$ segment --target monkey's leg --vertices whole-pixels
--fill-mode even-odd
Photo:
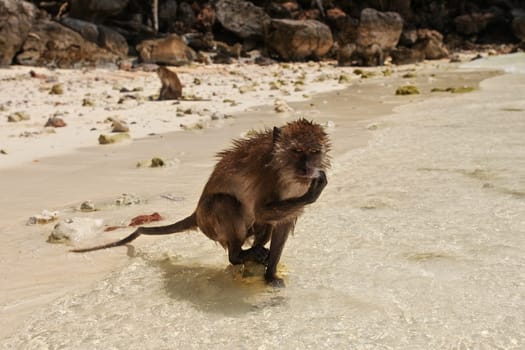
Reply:
[[[222,193],[212,195],[202,199],[198,207],[197,222],[200,229],[204,233],[210,238],[220,242],[228,251],[228,256],[230,263],[234,265],[241,264],[249,260],[255,260],[253,251],[247,250],[243,250],[242,248],[248,236],[248,229],[244,220],[244,216],[242,204],[234,197],[227,194]]]
[[[294,228],[295,222],[294,221],[290,222],[280,223],[274,227],[271,237],[270,254],[268,264],[265,275],[265,279],[267,283],[275,287],[284,287],[284,281],[280,278],[276,276],[277,265],[280,259],[282,252],[290,231]]]

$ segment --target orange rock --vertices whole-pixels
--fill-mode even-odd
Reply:
[[[130,226],[136,226],[151,222],[158,221],[159,221],[163,219],[160,215],[160,214],[156,212],[150,215],[140,215],[132,219],[129,225]]]

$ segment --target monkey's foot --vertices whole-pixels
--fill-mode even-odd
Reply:
[[[268,263],[269,253],[269,249],[268,249],[263,246],[255,246],[248,249],[243,252],[243,260],[246,261],[251,261],[262,264],[266,266]]]
[[[269,276],[265,275],[265,279],[267,284],[275,288],[284,288],[285,286],[284,280],[281,278],[275,276]]]

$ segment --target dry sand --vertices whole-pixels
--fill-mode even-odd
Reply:
[[[60,218],[80,216],[104,219],[105,225],[121,225],[136,215],[159,211],[169,222],[191,212],[213,164],[213,154],[251,128],[271,127],[303,115],[326,124],[334,142],[334,166],[326,193],[305,216],[282,259],[291,271],[286,293],[278,298],[285,303],[266,298],[253,302],[256,308],[271,303],[278,323],[290,312],[295,318],[279,337],[268,324],[257,331],[259,335],[246,344],[258,347],[265,331],[270,333],[267,346],[281,346],[292,337],[295,346],[321,346],[319,337],[294,337],[296,323],[311,318],[335,347],[353,343],[356,348],[377,345],[404,349],[423,340],[410,337],[412,327],[429,339],[436,335],[435,349],[446,343],[448,332],[434,330],[428,322],[417,323],[427,311],[409,309],[408,293],[411,288],[422,305],[426,282],[438,289],[448,285],[439,278],[412,285],[417,276],[409,280],[381,273],[395,267],[410,276],[420,269],[425,277],[455,267],[450,261],[471,259],[467,249],[454,247],[454,233],[462,225],[470,225],[464,232],[471,233],[480,212],[463,213],[452,230],[447,220],[430,212],[435,199],[444,210],[460,200],[450,195],[442,201],[429,193],[446,188],[447,175],[482,181],[483,191],[494,191],[506,206],[499,212],[512,232],[524,232],[524,222],[515,219],[523,207],[523,173],[514,169],[498,177],[494,172],[512,167],[514,162],[491,165],[490,149],[483,151],[486,159],[472,152],[462,152],[462,166],[441,163],[458,161],[457,155],[447,156],[442,141],[472,149],[491,147],[500,158],[511,157],[497,147],[505,140],[518,149],[523,131],[523,74],[505,75],[487,80],[479,91],[458,95],[429,92],[432,87],[474,86],[477,81],[495,74],[477,69],[463,70],[442,61],[411,67],[371,69],[376,76],[360,80],[350,68],[340,69],[325,63],[283,65],[263,68],[248,66],[201,68],[179,73],[188,94],[213,100],[197,102],[153,102],[146,99],[156,93],[160,85],[153,73],[56,71],[36,70],[63,83],[64,95],[48,95],[52,82],[29,77],[27,67],[2,70],[0,147],[9,154],[0,156],[1,181],[0,260],[4,267],[0,274],[0,339],[6,339],[6,347],[133,348],[133,342],[148,348],[172,348],[170,335],[165,342],[144,341],[146,334],[135,321],[142,311],[124,316],[115,310],[101,285],[116,288],[120,307],[129,303],[143,310],[142,321],[151,328],[158,313],[169,312],[170,333],[177,313],[140,297],[134,283],[147,286],[156,278],[122,248],[86,254],[70,254],[65,245],[45,243],[54,224],[25,226],[28,217],[46,209],[60,211]],[[147,237],[132,244],[147,263],[149,254],[165,256],[187,266],[213,266],[213,279],[228,262],[222,249],[199,235],[192,234],[170,239]],[[197,290],[204,285],[177,277],[183,272],[210,280],[207,270],[187,270],[168,264],[169,285],[147,294],[155,300],[163,300],[162,291],[169,291],[178,311],[207,327],[208,306],[220,308],[212,314],[225,313],[217,303],[231,301],[208,295],[187,296],[175,285],[188,283]],[[97,136],[110,130],[104,119],[115,115],[130,122],[133,141],[121,145],[97,146]],[[107,335],[108,347],[99,342],[104,326],[81,324],[79,317],[90,316],[90,304],[94,304],[93,320],[100,319],[106,328],[126,326],[127,340]],[[523,333],[512,325],[513,338],[505,332],[487,330],[493,345],[523,341]],[[504,119],[491,121],[490,140],[480,136],[487,132],[471,119],[492,109]],[[136,193],[148,202],[123,208],[111,205],[121,193]],[[41,132],[46,119],[58,112],[69,125],[53,133]],[[155,156],[169,160],[169,166],[161,169],[136,168],[136,162]],[[398,85],[415,83],[423,93],[416,96],[393,96]],[[513,306],[523,308],[523,272],[511,292]],[[245,330],[265,315],[247,315],[236,309],[234,317]],[[206,341],[179,334],[177,348],[206,346]],[[31,115],[31,121],[7,124],[6,116],[21,109]],[[323,304],[322,310],[301,310],[294,300],[306,298]],[[90,199],[104,210],[91,213],[77,212],[80,202]],[[491,302],[490,296],[475,295],[468,311],[476,316],[483,302]],[[275,99],[287,100],[295,111],[278,114],[272,109]],[[144,89],[119,105],[120,87]],[[126,234],[127,229],[100,234],[91,241],[106,241]],[[471,346],[481,329],[464,329],[464,343]],[[416,172],[406,179],[424,177],[424,185],[400,180],[408,170]],[[333,91],[298,104],[290,101],[326,91]],[[316,230],[332,233],[320,241],[308,232]],[[467,207],[469,199],[484,201],[467,191],[461,199]],[[193,114],[176,118],[177,108],[192,109]],[[438,309],[428,312],[442,324],[445,318]],[[408,294],[380,294],[394,286]],[[523,318],[512,312],[506,315],[523,326]],[[515,249],[523,253],[523,238],[516,238]],[[317,323],[331,312],[338,317],[325,323]],[[436,306],[452,298],[438,293]],[[514,261],[515,273],[524,268],[522,259]],[[215,336],[218,348],[229,332]],[[178,299],[191,301],[194,309],[178,304]],[[382,324],[386,329],[382,336],[372,331]],[[465,293],[476,293],[476,284],[465,287]],[[93,101],[95,106],[81,106],[84,97]],[[462,315],[451,317],[450,324],[461,323]],[[424,242],[416,248],[409,247],[411,239]],[[75,301],[85,304],[75,317]],[[519,156],[515,166],[523,166],[523,150]],[[340,75],[351,77],[349,83],[340,83]],[[462,178],[455,186],[469,189]],[[301,289],[318,291],[315,295],[301,293]],[[115,312],[124,317],[111,324]],[[386,328],[389,317],[400,317]],[[347,318],[337,313],[347,307]],[[180,132],[180,123],[192,129]],[[233,342],[232,348],[242,348],[241,343]],[[503,250],[503,257],[517,257]],[[391,338],[396,331],[405,337]],[[191,128],[198,122],[204,129]],[[336,294],[347,302],[335,301]],[[272,91],[271,81],[280,88]],[[436,232],[444,232],[443,238],[436,237]],[[355,323],[348,320],[356,312]],[[221,280],[216,289],[228,283]],[[428,132],[438,128],[437,136]],[[202,85],[192,84],[197,77]],[[515,212],[506,205],[514,203]],[[235,119],[223,117],[235,113]],[[237,292],[226,288],[236,298]],[[383,76],[385,69],[393,74]]]

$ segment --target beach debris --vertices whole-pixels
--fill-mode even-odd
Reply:
[[[27,225],[46,224],[57,220],[59,216],[59,211],[53,211],[43,210],[41,214],[38,214],[30,217],[27,222]]]
[[[50,77],[44,74],[38,73],[37,73],[33,70],[29,70],[31,71],[29,73],[30,77],[40,79],[46,80]]]
[[[9,153],[3,149],[0,149],[0,154],[6,155]]]
[[[137,216],[131,219],[129,226],[137,226],[152,222],[163,220],[163,218],[159,213],[155,212],[151,214],[141,215]]]
[[[80,204],[80,211],[85,212],[91,212],[96,211],[96,208],[94,204],[90,200],[86,200]]]
[[[172,194],[163,194],[159,197],[172,201],[177,202],[181,202],[185,200],[185,197],[181,196],[176,196]]]
[[[375,123],[371,123],[366,126],[366,129],[371,130],[371,131],[379,129],[380,125],[379,124],[374,122]]]
[[[163,167],[166,165],[166,161],[159,157],[153,157],[152,159],[143,161],[139,161],[136,166],[138,168],[150,167],[149,168]]]
[[[418,88],[416,86],[412,85],[404,85],[406,86],[401,86],[396,89],[395,94],[398,95],[411,95],[418,94],[420,93]]]
[[[60,84],[55,84],[52,86],[50,91],[49,94],[54,95],[62,95],[64,91],[63,92],[63,88],[62,84],[58,83]]]
[[[329,120],[325,122],[324,125],[327,128],[335,128],[336,125],[334,121],[330,120]]]
[[[17,122],[30,120],[30,116],[25,112],[16,112],[12,114],[11,113],[8,117],[7,115],[7,121],[10,122]]]
[[[180,124],[180,127],[184,130],[201,130],[205,128],[205,126],[202,122],[198,122],[190,126],[184,124]]]
[[[278,113],[282,113],[289,112],[293,111],[293,108],[292,108],[284,101],[280,99],[276,99],[274,102],[274,110]]]
[[[62,220],[56,224],[48,238],[47,242],[52,243],[78,242],[95,237],[103,225],[103,219],[81,218],[75,217]]]
[[[67,125],[63,119],[58,117],[50,117],[47,121],[45,125],[45,127],[55,127],[53,128],[63,127],[67,126]]]
[[[99,140],[99,144],[103,145],[116,143],[131,139],[130,135],[127,133],[120,133],[116,134],[110,135],[103,134],[99,135],[98,142]]]
[[[133,194],[122,193],[115,201],[116,206],[129,206],[138,204],[145,203],[145,200],[137,195]]]
[[[223,103],[229,103],[231,107],[232,106],[236,106],[239,105],[239,102],[236,101],[231,99],[225,99],[224,98]]]
[[[441,92],[460,93],[466,93],[471,92],[476,90],[476,88],[474,87],[468,86],[462,86],[464,87],[459,87],[439,88],[435,88],[431,89],[431,92]]]
[[[341,74],[340,76],[339,74],[338,82],[339,84],[343,84],[350,83],[350,77],[346,74]]]
[[[354,69],[353,73],[356,75],[359,75],[362,79],[366,79],[374,76],[375,74],[375,72],[371,71],[366,71],[362,69]]]
[[[123,88],[116,88],[118,89],[120,93],[129,93],[133,92],[144,91],[141,89],[139,90],[138,88],[130,89],[126,87],[121,87]]]
[[[187,108],[177,107],[176,112],[178,117],[179,116],[189,115],[193,114],[193,110],[191,108]]]
[[[82,102],[82,106],[87,107],[93,107],[95,105],[94,101],[88,98],[83,98]]]
[[[417,76],[416,74],[412,72],[407,72],[409,73],[404,73],[406,74],[402,75],[402,78],[411,79],[411,78],[415,78]]]
[[[108,119],[111,121],[112,125],[112,132],[115,133],[125,133],[130,131],[128,124],[124,121],[114,117],[109,117]]]

